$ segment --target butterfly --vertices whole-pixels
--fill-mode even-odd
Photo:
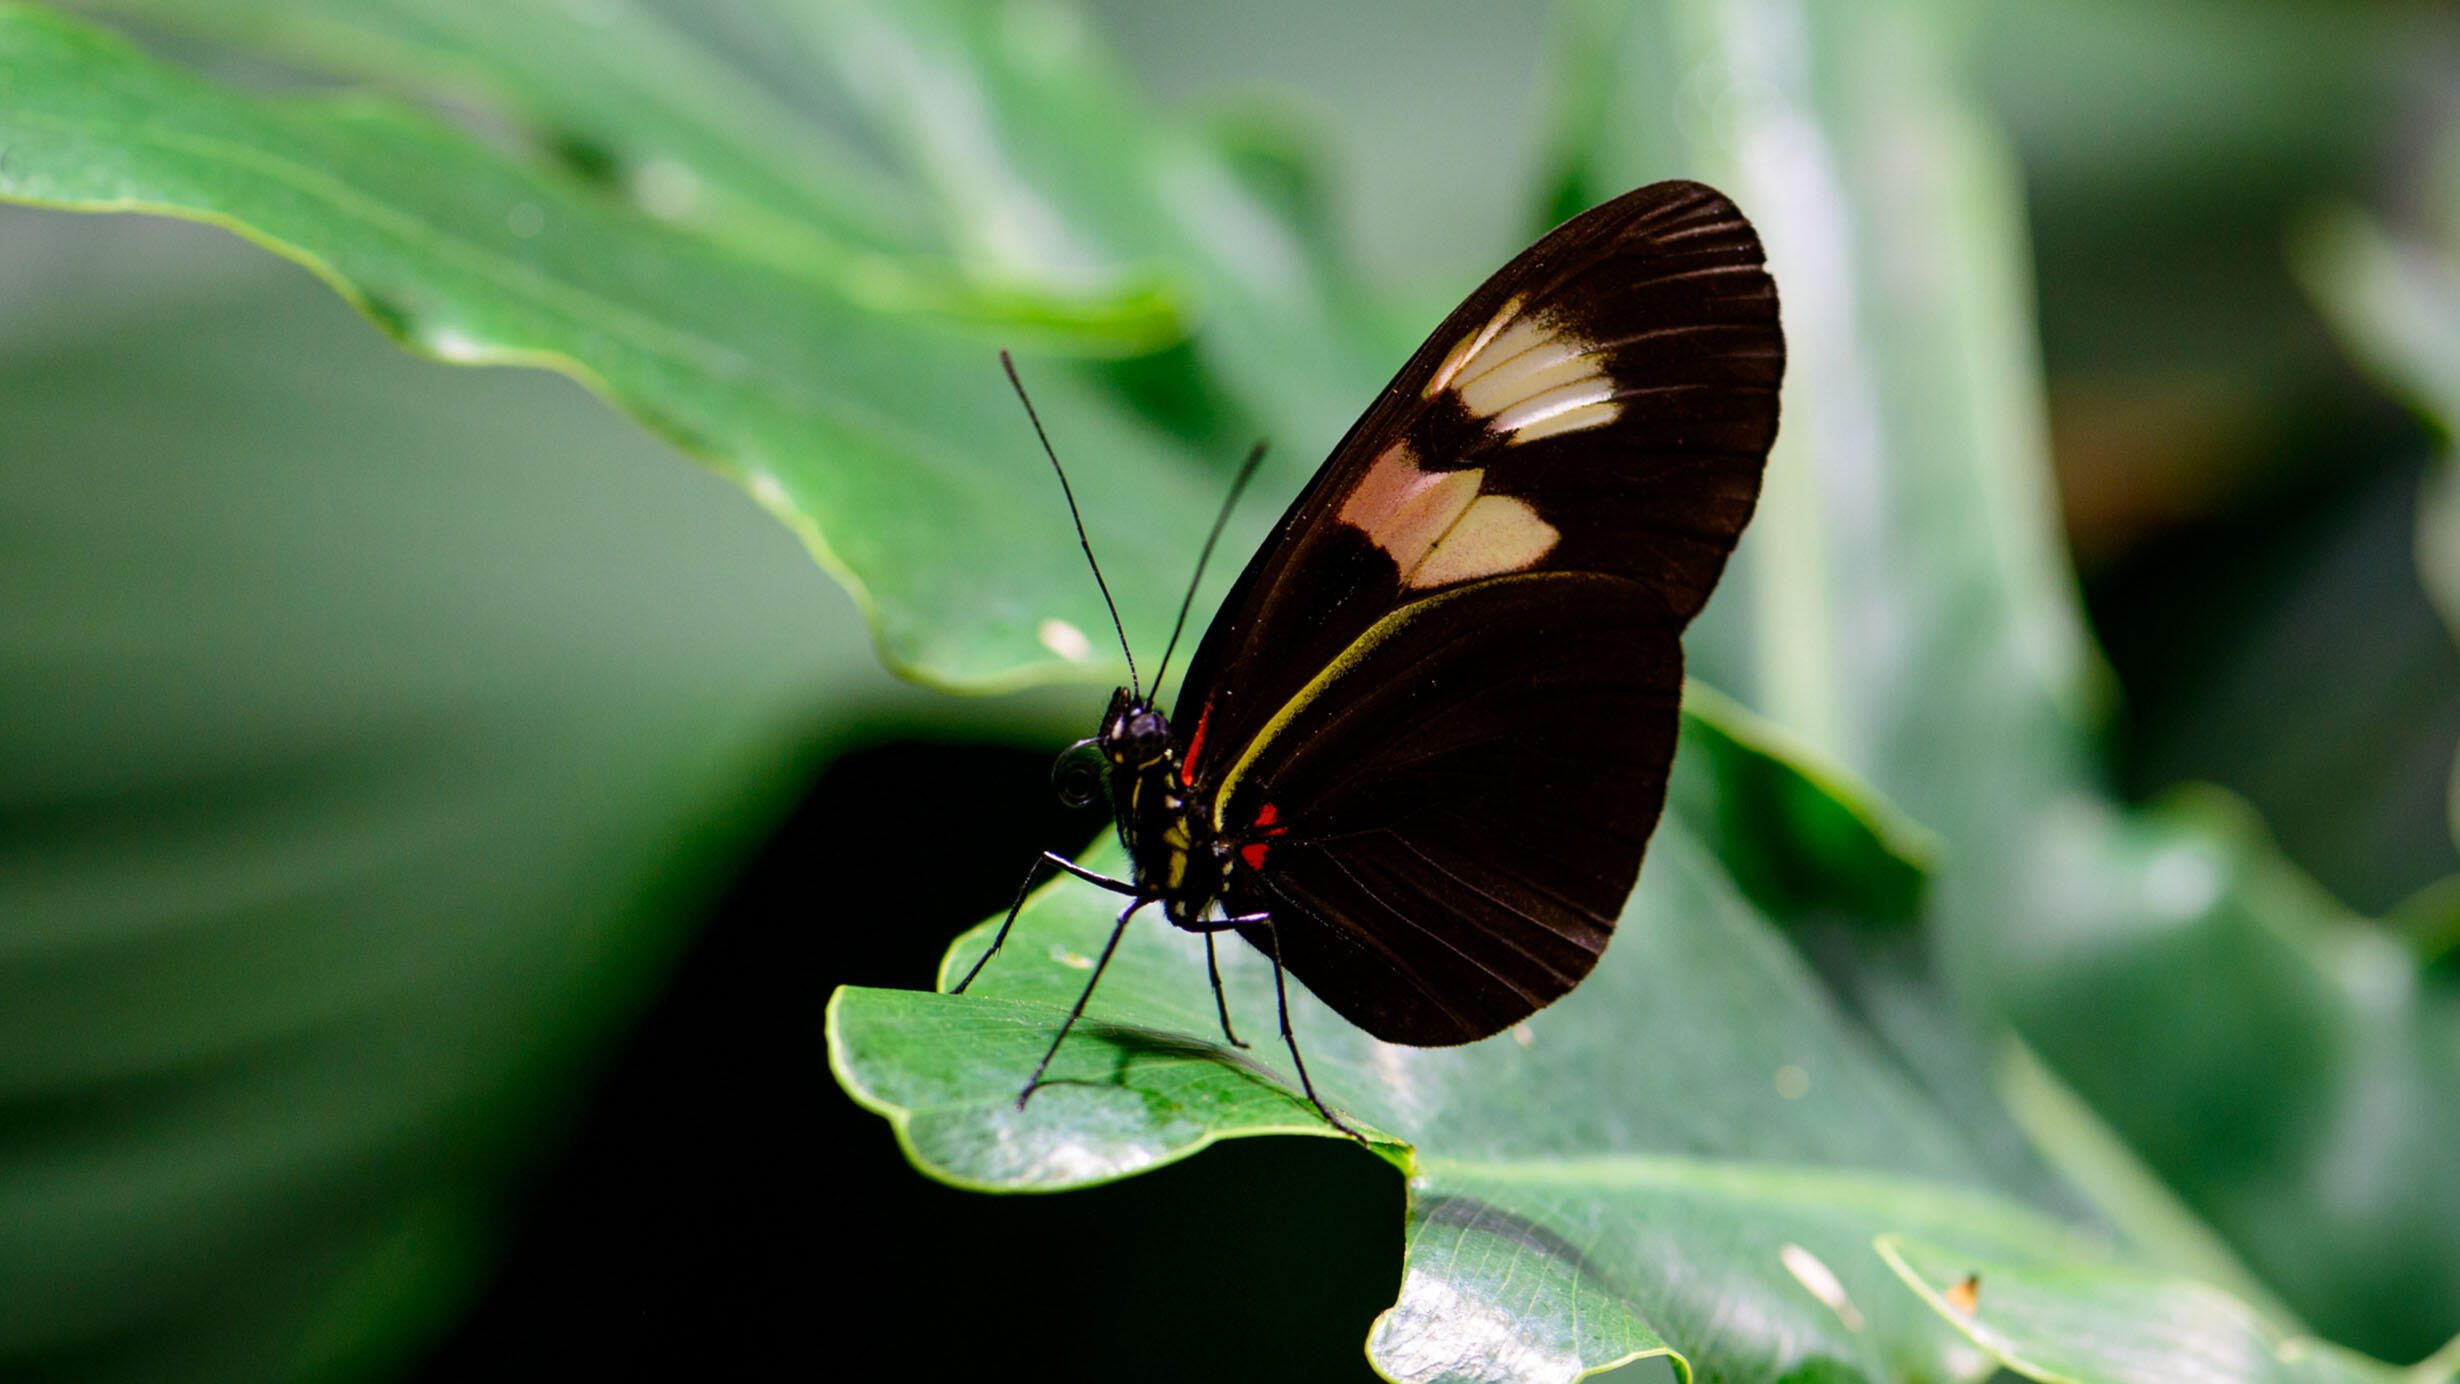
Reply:
[[[1169,716],[1130,671],[1094,734],[1061,757],[1053,779],[1070,802],[1107,798],[1133,868],[1113,880],[1052,852],[1035,863],[995,939],[953,991],[963,991],[1004,942],[1028,891],[1046,866],[1079,876],[1128,900],[1082,994],[1018,1099],[1033,1095],[1137,912],[1157,903],[1168,924],[1203,936],[1224,1037],[1237,1046],[1212,944],[1233,931],[1272,961],[1283,1035],[1307,1098],[1336,1129],[1363,1138],[1318,1096],[1289,1025],[1287,976],[1375,1038],[1422,1047],[1467,1043],[1501,1032],[1574,989],[1599,961],[1634,883],[1664,801],[1679,721],[1683,629],[1706,601],[1754,508],[1776,427],[1784,351],[1775,289],[1755,230],[1726,196],[1697,182],[1666,181],[1636,189],[1566,221],[1506,264],[1445,319],[1356,422],[1249,562],[1200,641]],[[1242,467],[1232,504],[1262,454]]]

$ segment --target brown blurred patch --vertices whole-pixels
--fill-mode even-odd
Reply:
[[[2271,405],[2247,378],[2219,372],[2069,374],[2053,378],[2049,390],[2053,454],[2065,525],[2076,561],[2087,573],[2121,559],[2147,540],[2243,501],[2273,471],[2264,442]]]

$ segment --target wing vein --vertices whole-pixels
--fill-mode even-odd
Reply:
[[[1536,1007],[1542,1005],[1544,1001],[1479,958],[1429,928],[1386,900],[1357,875],[1338,855],[1330,852],[1319,852],[1321,858],[1331,864],[1358,889],[1391,915],[1438,947],[1451,953]]]

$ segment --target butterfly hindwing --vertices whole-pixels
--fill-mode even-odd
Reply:
[[[1325,1001],[1377,1037],[1425,1046],[1466,1042],[1499,1030],[1572,989],[1596,963],[1631,886],[1662,801],[1682,678],[1676,618],[1625,580],[1585,573],[1538,573],[1490,579],[1402,609],[1269,739],[1221,798],[1228,826],[1249,843],[1227,903],[1235,913],[1271,912],[1285,964]],[[1277,940],[1249,927],[1247,939],[1268,952]]]
[[[1241,576],[1193,659],[1174,721],[1189,736],[1184,775],[1222,833],[1243,843],[1229,904],[1270,914],[1284,963],[1319,996],[1379,1037],[1422,1044],[1468,1041],[1509,1025],[1577,984],[1606,942],[1658,815],[1676,725],[1683,626],[1704,602],[1753,507],[1774,428],[1783,354],[1774,293],[1752,228],[1722,195],[1694,183],[1657,183],[1566,222],[1496,274],[1442,324],[1355,426]]]

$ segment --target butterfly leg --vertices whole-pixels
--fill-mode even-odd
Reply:
[[[1045,850],[1029,868],[991,945],[948,993],[963,993],[987,963],[1003,946],[1037,877],[1046,864],[1055,864],[1070,873],[1115,892],[1132,895],[1136,893],[1134,885],[1084,869],[1073,861]]]
[[[1289,1019],[1285,972],[1280,952],[1277,931],[1269,926],[1270,914],[1258,914],[1233,920],[1240,923],[1265,924],[1266,935],[1272,939],[1273,945],[1269,954],[1274,967],[1281,1033],[1293,1059],[1307,1098],[1334,1128],[1365,1145],[1370,1143],[1366,1136],[1343,1120],[1328,1107],[1314,1089],[1299,1051]]]
[[[1017,1109],[1023,1110],[1031,1095],[1041,1086],[1043,1076],[1067,1035],[1084,1011],[1107,966],[1112,958],[1130,920],[1138,910],[1153,900],[1141,897],[1133,900],[1120,915],[1112,933],[1093,969],[1087,984],[1018,1098]]]
[[[1085,868],[1073,860],[1053,852],[1045,851],[1042,856],[1045,862],[1055,865],[1066,872],[1112,892],[1133,896],[1139,892],[1137,886],[1129,882],[1116,879]]]
[[[1217,1012],[1225,1039],[1235,1048],[1246,1049],[1251,1045],[1237,1038],[1232,1026],[1227,1009],[1226,997],[1219,973],[1215,947],[1215,932],[1208,930],[1204,934],[1207,951],[1208,973],[1217,1003]]]
[[[1269,915],[1230,917],[1177,924],[1186,930],[1204,934],[1207,950],[1208,974],[1217,1003],[1217,1013],[1225,1039],[1235,1048],[1246,1049],[1251,1045],[1236,1037],[1227,1010],[1226,994],[1220,978],[1215,941],[1216,934],[1232,929],[1244,923],[1269,921]]]

